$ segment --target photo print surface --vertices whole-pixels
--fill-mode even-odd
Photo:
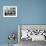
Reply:
[[[17,17],[17,6],[3,6],[3,17]]]
[[[46,41],[46,25],[28,25],[24,24],[26,25],[21,25],[20,28],[20,40],[26,40],[39,41]]]

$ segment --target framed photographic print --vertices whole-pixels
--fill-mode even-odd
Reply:
[[[28,41],[26,40],[37,41],[46,41],[46,25],[42,24],[44,25],[40,24],[42,25],[38,24],[19,24],[18,27],[18,39],[19,37],[18,41],[20,42],[21,40],[25,40]]]
[[[17,6],[3,6],[3,17],[17,17]]]

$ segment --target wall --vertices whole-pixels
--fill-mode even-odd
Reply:
[[[46,24],[46,0],[0,0],[0,44],[3,44],[1,43],[6,44],[8,43],[7,35],[8,37],[9,32],[10,32],[13,31],[11,32],[16,32],[17,35],[18,30],[17,29],[17,25],[20,24]],[[18,17],[16,18],[4,18],[2,13],[3,11],[3,6],[6,5],[17,5],[18,7]],[[17,44],[17,41],[16,42]]]
[[[3,6],[10,5],[14,5],[12,6],[17,5],[18,7],[18,0],[0,0],[0,44],[7,44],[9,42],[8,38],[8,34],[11,32],[16,32],[16,36],[17,34],[17,27],[18,19],[14,17],[15,18],[7,18],[3,17]],[[18,43],[17,38],[15,42]]]

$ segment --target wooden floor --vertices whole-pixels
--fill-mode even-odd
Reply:
[[[32,42],[31,40],[25,41],[26,40],[21,40],[19,44],[20,45],[16,44],[12,46],[46,46],[46,42],[38,41]],[[0,44],[0,46],[8,46],[8,44]],[[10,44],[10,46],[11,46],[11,45]]]
[[[46,42],[42,41],[36,41],[32,42],[31,40],[25,41],[27,40],[21,40],[19,46],[46,46]]]
[[[9,45],[7,44],[0,44],[0,46],[7,46]],[[11,43],[9,46],[18,46],[18,44],[11,45]]]

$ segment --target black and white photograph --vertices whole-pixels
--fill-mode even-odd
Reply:
[[[17,17],[17,6],[3,6],[3,17]]]
[[[37,25],[25,24],[21,24],[19,25],[18,26],[18,37],[19,39],[18,40],[20,44],[20,46],[31,46],[33,42],[34,45],[34,41],[36,43],[41,42],[45,42],[46,40],[46,25]]]

